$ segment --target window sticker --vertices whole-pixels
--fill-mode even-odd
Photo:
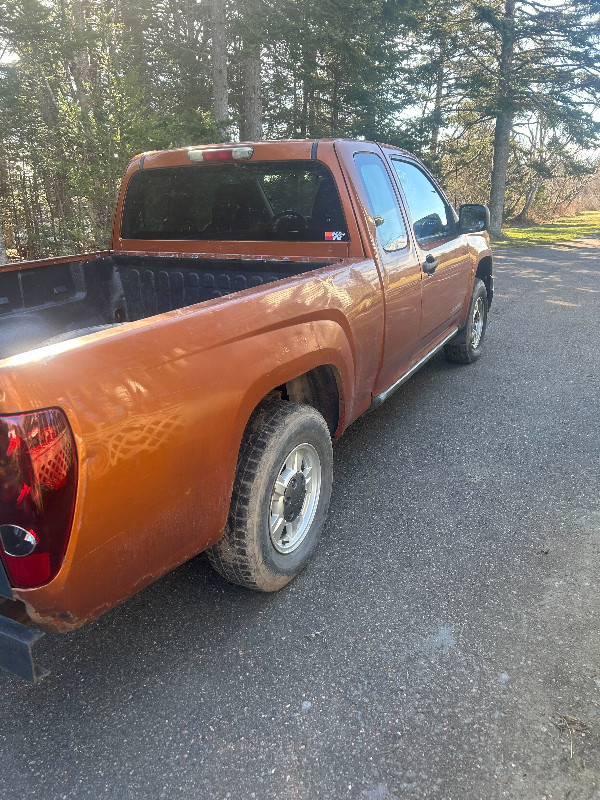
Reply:
[[[345,232],[341,231],[325,231],[324,236],[326,241],[342,241],[346,236]]]

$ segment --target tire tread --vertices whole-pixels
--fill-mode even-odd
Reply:
[[[488,308],[487,293],[484,283],[479,278],[475,278],[467,322],[457,333],[455,337],[445,346],[443,351],[445,359],[450,362],[462,364],[470,364],[477,360],[481,354],[481,349],[485,335],[487,324],[487,312]],[[470,342],[471,329],[470,324],[476,299],[480,294],[485,302],[486,319],[480,342],[476,351],[472,349]]]
[[[244,433],[240,448],[228,519],[222,539],[208,549],[206,553],[213,568],[229,581],[255,590],[274,591],[288,583],[295,575],[280,575],[267,570],[252,546],[248,536],[252,492],[267,449],[277,441],[277,436],[284,430],[293,416],[297,416],[300,410],[306,414],[310,414],[325,430],[328,438],[329,433],[324,419],[312,407],[284,401],[270,401],[260,406],[251,418]]]

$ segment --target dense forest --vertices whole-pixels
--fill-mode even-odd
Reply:
[[[130,158],[140,151],[217,141],[334,136],[360,137],[400,145],[419,155],[439,177],[454,202],[485,202],[490,205],[493,231],[498,235],[503,221],[549,218],[565,210],[577,197],[589,196],[599,166],[600,6],[597,0],[418,0],[158,0],[12,0],[0,3],[0,219],[4,243],[12,257],[32,258],[106,246],[118,183]]]

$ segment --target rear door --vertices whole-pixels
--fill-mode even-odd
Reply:
[[[412,160],[388,151],[388,155],[405,198],[406,204],[411,218],[410,222],[422,271],[422,305],[420,335],[420,349],[424,349],[458,322],[472,279],[472,274],[475,267],[474,261],[468,250],[466,237],[459,233],[453,210],[441,191],[422,167]]]
[[[420,265],[407,231],[407,223],[392,174],[382,155],[380,148],[369,143],[362,145],[351,142],[338,142],[335,147],[344,152],[344,164],[353,183],[368,226],[371,247],[379,262],[385,302],[385,321],[383,343],[383,351],[378,354],[381,359],[381,367],[372,393],[378,394],[394,383],[410,366],[419,341],[421,306],[421,272]],[[381,343],[373,341],[373,348],[381,347]]]

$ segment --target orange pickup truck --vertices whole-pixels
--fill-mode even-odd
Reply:
[[[360,141],[323,139],[190,147],[138,155],[127,168],[118,199],[109,251],[0,267],[0,598],[0,665],[34,681],[45,672],[34,664],[31,647],[44,631],[67,632],[89,621],[203,550],[225,578],[258,590],[276,591],[296,576],[310,557],[325,519],[332,487],[332,443],[356,417],[385,399],[441,348],[451,361],[470,363],[480,356],[494,287],[485,206],[465,205],[456,213],[431,175],[413,156],[397,148]]]

